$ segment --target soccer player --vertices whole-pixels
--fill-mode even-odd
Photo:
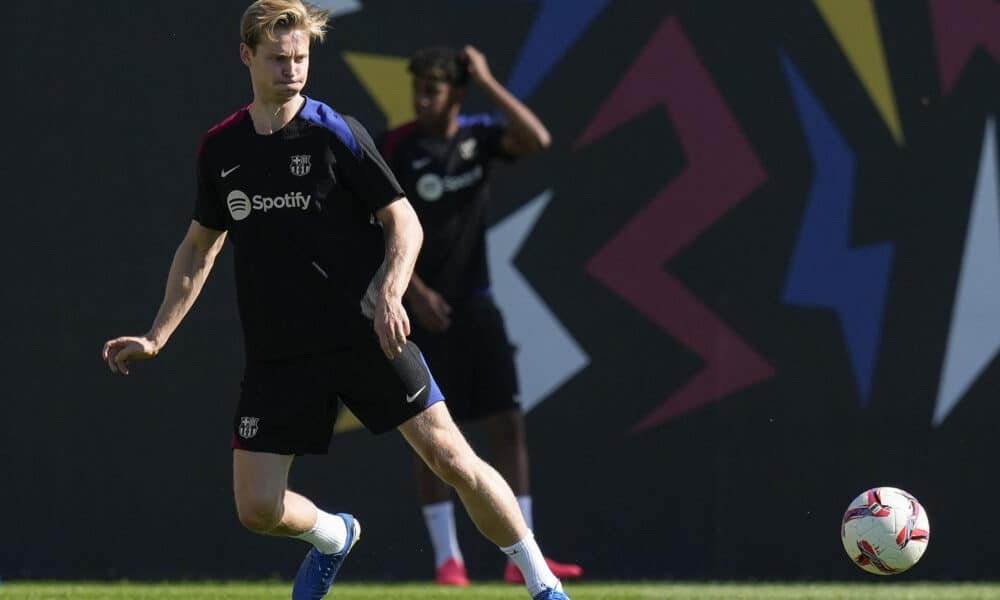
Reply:
[[[517,400],[518,388],[512,348],[505,331],[503,320],[490,292],[486,245],[487,184],[494,159],[509,160],[539,152],[550,144],[550,135],[536,115],[493,78],[484,54],[469,45],[460,51],[445,47],[424,48],[413,55],[408,68],[412,76],[415,121],[391,131],[382,138],[383,153],[414,206],[427,235],[404,299],[414,316],[413,335],[446,393],[449,410],[458,422],[478,420],[484,423],[497,469],[511,485],[528,526],[533,526],[524,420]],[[417,491],[435,554],[436,582],[445,585],[467,585],[469,581],[457,539],[451,492],[421,461],[416,462]],[[465,116],[459,113],[470,77],[490,97],[506,118],[506,125],[488,115]],[[561,579],[582,575],[580,566],[547,560],[548,567]],[[516,563],[508,561],[503,578],[512,584],[525,581]]]
[[[197,157],[197,198],[191,223],[174,256],[161,305],[147,334],[109,339],[102,356],[113,373],[129,374],[131,361],[157,356],[195,301],[227,237],[233,245],[238,304],[247,356],[242,391],[233,421],[233,472],[236,507],[241,523],[256,533],[297,538],[312,544],[295,578],[292,599],[322,599],[362,530],[352,514],[326,512],[288,488],[288,472],[296,455],[327,452],[338,399],[343,400],[373,433],[397,429],[434,472],[456,490],[478,528],[529,574],[527,587],[534,600],[560,600],[569,598],[546,564],[506,482],[473,452],[449,415],[440,392],[417,347],[407,339],[411,327],[402,301],[423,236],[415,212],[361,124],[302,94],[308,73],[310,42],[323,37],[329,12],[297,0],[256,0],[242,16],[240,56],[250,75],[253,102],[210,130],[202,140]]]

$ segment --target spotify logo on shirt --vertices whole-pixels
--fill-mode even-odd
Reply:
[[[264,196],[256,194],[251,197],[239,190],[232,190],[227,197],[227,206],[234,221],[241,221],[248,217],[254,210],[266,212],[277,209],[286,209],[290,208],[308,210],[311,199],[311,194],[304,194],[300,192],[291,192],[274,196]]]
[[[483,179],[484,173],[482,165],[476,165],[475,167],[461,174],[447,176],[443,178],[434,173],[427,173],[418,179],[416,186],[417,193],[424,200],[429,202],[440,200],[444,193],[456,191],[476,185]]]
[[[240,221],[246,218],[251,213],[251,202],[247,195],[241,191],[237,190],[233,190],[227,197],[227,204],[232,218],[236,221]]]
[[[427,173],[418,180],[416,186],[417,191],[421,198],[429,202],[439,200],[443,194],[444,190],[443,182],[441,177],[433,173]]]

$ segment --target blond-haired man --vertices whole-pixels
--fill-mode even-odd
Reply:
[[[298,0],[257,0],[245,11],[241,24],[240,57],[250,73],[254,101],[207,132],[199,146],[197,166],[198,193],[192,221],[170,267],[163,301],[147,334],[114,338],[105,344],[102,355],[112,372],[128,375],[130,361],[153,357],[162,349],[196,299],[227,236],[233,244],[238,302],[247,356],[241,395],[233,423],[233,467],[235,499],[240,522],[257,533],[298,538],[313,544],[294,579],[292,600],[322,599],[361,532],[359,521],[347,513],[329,514],[286,486],[294,455],[327,452],[338,399],[343,400],[374,434],[396,429],[440,478],[455,488],[479,530],[519,564],[534,600],[568,599],[529,532],[508,484],[473,452],[447,412],[442,396],[417,347],[408,341],[410,323],[402,302],[422,240],[422,230],[413,210],[365,129],[355,120],[301,94],[308,75],[310,41],[323,38],[329,12]]]

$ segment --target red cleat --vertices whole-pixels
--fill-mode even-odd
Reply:
[[[460,586],[469,586],[469,581],[464,564],[455,558],[450,558],[436,570],[435,581],[437,585]]]
[[[549,558],[545,558],[546,562],[550,569],[557,578],[562,579],[569,579],[578,578],[583,575],[583,569],[579,565],[557,562]],[[524,584],[524,577],[515,563],[508,561],[503,577],[504,581],[513,584]]]

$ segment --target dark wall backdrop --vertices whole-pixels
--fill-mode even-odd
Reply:
[[[904,578],[991,578],[1000,559],[991,504],[997,494],[1000,262],[995,116],[1000,108],[1000,4],[990,0],[861,1],[364,0],[335,19],[329,42],[314,51],[309,93],[380,132],[406,111],[387,107],[408,85],[387,77],[414,48],[433,43],[474,43],[485,51],[496,74],[536,110],[555,136],[550,152],[497,171],[492,219],[506,223],[545,190],[552,194],[514,254],[513,267],[571,342],[524,369],[541,378],[565,368],[557,383],[529,400],[537,534],[550,555],[581,561],[592,578],[862,578],[839,546],[840,513],[867,486],[896,485],[916,494],[930,513],[933,537],[924,562]],[[98,354],[108,336],[144,332],[160,302],[166,269],[191,216],[194,151],[201,133],[250,99],[248,81],[237,55],[237,24],[245,2],[36,2],[7,6],[8,42],[5,94],[3,288],[5,389],[0,414],[0,576],[42,578],[291,577],[305,549],[300,542],[257,537],[240,530],[231,501],[229,427],[242,367],[229,252],[224,253],[200,300],[162,355],[124,379],[109,375]],[[327,508],[358,513],[367,530],[344,576],[351,579],[427,578],[433,561],[412,489],[409,454],[398,436],[346,431],[335,436],[330,456],[301,459],[292,483]],[[472,576],[497,579],[504,559],[461,517],[459,528]],[[524,323],[523,305],[507,303],[508,320]],[[472,92],[470,110],[490,108],[483,94]],[[574,367],[555,367],[572,348]]]

